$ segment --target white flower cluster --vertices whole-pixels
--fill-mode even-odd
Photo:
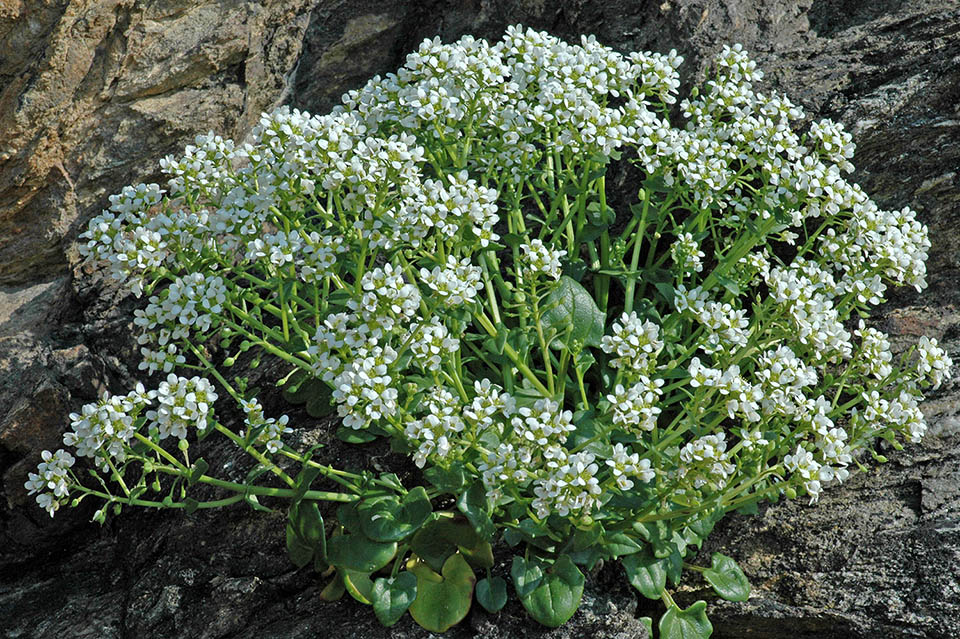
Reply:
[[[120,473],[138,432],[156,442],[172,435],[184,440],[187,435],[187,427],[205,428],[213,415],[212,405],[218,396],[208,380],[197,377],[188,379],[171,374],[154,390],[147,390],[140,383],[126,395],[104,395],[98,402],[84,405],[80,413],[69,414],[71,430],[62,435],[64,445],[74,448],[78,456],[91,458],[101,471]],[[52,516],[69,493],[72,482],[68,472],[76,460],[70,453],[62,449],[52,453],[43,450],[43,459],[36,473],[30,473],[26,487],[31,493],[40,492],[36,501]],[[147,436],[141,432],[142,424],[146,425]],[[154,402],[158,404],[156,409],[150,409]],[[51,492],[41,492],[45,487]]]
[[[523,271],[529,278],[535,278],[542,273],[551,279],[558,280],[561,275],[561,260],[568,252],[547,246],[539,239],[532,239],[529,244],[521,244],[520,248],[523,252],[521,256]]]
[[[664,344],[660,337],[659,327],[650,320],[641,320],[634,311],[629,314],[624,313],[612,327],[613,335],[604,335],[601,341],[602,350],[606,353],[617,355],[610,363],[612,367],[622,369],[630,377],[649,373],[656,365],[656,359]]]
[[[431,322],[419,326],[417,330],[417,336],[410,345],[411,350],[417,358],[416,364],[425,370],[437,372],[441,369],[442,359],[445,354],[453,353],[460,349],[460,340],[450,336],[447,329],[435,316]]]
[[[37,472],[28,474],[28,480],[24,485],[30,495],[38,493],[36,500],[39,506],[45,509],[52,518],[60,506],[62,501],[69,497],[70,481],[70,468],[75,464],[75,458],[62,448],[53,453],[47,450],[42,451],[42,462],[38,465]]]
[[[389,346],[384,347],[374,346],[372,348],[360,350],[353,359],[333,381],[333,397],[338,405],[338,413],[347,427],[359,430],[382,419],[392,417],[398,409],[398,391],[393,385],[394,379],[390,372],[390,365],[397,360],[397,352]]]
[[[702,260],[705,256],[704,252],[700,250],[700,246],[691,233],[680,233],[670,247],[671,257],[679,272],[693,272],[698,273],[703,270],[703,265]]]
[[[614,393],[607,395],[606,399],[610,403],[613,423],[626,429],[636,428],[647,431],[652,431],[656,426],[656,421],[662,409],[656,405],[662,393],[663,379],[651,379],[644,375],[640,375],[637,382],[628,389],[621,384],[616,385]]]
[[[102,470],[109,470],[109,459],[121,464],[126,458],[125,446],[129,444],[136,431],[134,424],[136,417],[147,403],[155,399],[157,395],[156,391],[146,391],[142,385],[138,384],[135,390],[125,395],[104,396],[99,402],[84,405],[80,413],[71,413],[69,417],[71,430],[63,435],[63,444],[74,447],[78,456],[93,458]]]
[[[293,429],[287,426],[289,419],[288,415],[283,415],[279,418],[266,418],[261,403],[256,399],[241,401],[241,406],[245,414],[244,425],[248,430],[240,434],[245,437],[247,432],[257,432],[255,442],[263,445],[269,453],[277,453],[283,446],[282,435],[292,433]]]
[[[679,455],[680,465],[678,469],[679,477],[690,483],[695,490],[707,487],[715,491],[722,491],[729,478],[736,469],[734,464],[730,462],[730,454],[726,451],[727,445],[724,432],[713,435],[706,435],[689,442],[681,448]]]
[[[615,479],[617,487],[624,491],[630,490],[634,485],[633,479],[638,479],[643,482],[649,482],[655,478],[656,472],[652,469],[650,460],[645,458],[641,460],[639,454],[630,452],[622,443],[616,443],[613,448],[612,455],[606,461]]]
[[[939,388],[944,381],[949,378],[953,363],[951,358],[947,355],[945,350],[939,347],[937,340],[925,336],[921,337],[917,346],[919,357],[917,370],[920,376],[926,380],[934,389]]]
[[[419,446],[412,458],[418,467],[423,468],[430,456],[442,460],[449,455],[453,446],[451,441],[465,429],[466,425],[462,417],[460,404],[456,397],[446,389],[439,387],[434,387],[425,400],[427,412],[423,418],[410,421],[407,425],[404,435],[413,442],[418,442]]]
[[[480,287],[481,269],[471,264],[470,258],[464,258],[458,261],[454,256],[448,256],[444,269],[438,266],[430,270],[422,268],[420,272],[421,279],[428,287],[439,295],[445,304],[450,307],[459,307],[473,302]]]
[[[171,374],[158,387],[154,396],[159,405],[155,410],[149,410],[146,414],[151,432],[156,430],[159,441],[171,436],[181,440],[186,439],[189,427],[204,429],[213,414],[213,404],[219,396],[208,379],[195,376],[190,379]]]

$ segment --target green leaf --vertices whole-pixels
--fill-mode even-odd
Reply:
[[[380,578],[375,581],[371,592],[374,611],[378,619],[384,626],[389,627],[395,624],[407,610],[416,598],[417,594],[417,578],[412,572],[404,571],[391,578]]]
[[[424,563],[418,561],[408,568],[417,577],[417,595],[409,610],[412,617],[420,626],[432,632],[444,632],[462,620],[468,613],[472,602],[474,586],[476,579],[472,569],[462,555],[456,553],[445,561],[440,576]]]
[[[325,538],[324,521],[316,502],[302,502],[291,507],[290,516],[290,522],[298,536],[308,545],[319,550],[322,556],[325,555]]]
[[[327,586],[324,587],[320,594],[320,599],[326,602],[331,602],[339,600],[345,592],[345,586],[340,573],[338,572]]]
[[[486,539],[492,539],[496,529],[489,515],[485,489],[482,482],[476,482],[466,491],[461,494],[457,501],[457,508],[465,515],[479,535]]]
[[[489,612],[495,613],[502,609],[506,603],[507,599],[507,592],[506,583],[504,579],[498,576],[488,578],[484,578],[476,583],[476,597],[481,606]]]
[[[340,573],[347,592],[355,599],[361,603],[368,605],[372,604],[373,589],[374,585],[371,579],[369,573],[349,570],[341,570]]]
[[[366,430],[359,430],[340,425],[336,432],[337,438],[346,443],[357,445],[371,442],[377,439],[378,436]]]
[[[185,508],[184,509],[186,514],[191,514],[197,510],[199,506],[199,502],[195,499],[188,497],[184,499]]]
[[[402,502],[393,497],[362,503],[358,508],[363,533],[374,541],[387,542],[398,541],[414,533],[428,518],[433,510],[425,490],[422,486],[418,486],[405,495]]]
[[[540,562],[534,560],[528,561],[518,555],[513,558],[511,569],[511,576],[518,596],[524,597],[530,594],[541,582],[543,578],[543,573]]]
[[[705,578],[719,596],[726,600],[740,602],[748,600],[750,592],[750,584],[742,570],[733,559],[720,553],[713,553],[711,567],[703,572]]]
[[[567,555],[562,555],[547,570],[534,588],[525,595],[521,595],[521,602],[530,615],[538,622],[549,627],[558,627],[570,619],[576,611],[581,601],[585,579],[583,575]]]
[[[707,639],[712,634],[713,628],[705,613],[706,602],[701,600],[696,602],[686,609],[681,611],[677,606],[671,606],[661,618],[659,623],[660,639]]]
[[[368,539],[364,534],[347,534],[332,537],[327,544],[327,559],[332,565],[359,572],[372,573],[386,566],[397,552],[397,542],[379,542]]]
[[[631,555],[640,551],[642,547],[635,540],[625,533],[618,533],[605,535],[603,543],[605,549],[612,558],[616,558],[627,555]]]
[[[630,584],[634,587],[647,599],[659,600],[666,585],[665,559],[656,559],[646,551],[624,557],[621,562],[626,571]]]
[[[188,484],[193,485],[204,475],[209,468],[209,464],[202,458],[198,458],[194,463],[191,469],[188,479]]]
[[[438,466],[432,466],[424,471],[425,478],[440,491],[457,495],[466,483],[466,475],[463,465],[455,462],[449,469],[445,469]]]
[[[541,321],[546,330],[552,330],[559,335],[566,335],[570,331],[567,342],[578,341],[587,345],[599,347],[605,330],[605,315],[597,306],[592,296],[580,283],[565,274],[545,299],[542,307],[544,311]]]
[[[306,542],[297,534],[293,525],[289,522],[286,527],[286,547],[288,556],[291,562],[299,569],[307,565],[314,557],[314,547]]]
[[[471,565],[481,568],[489,568],[493,566],[492,548],[489,543],[477,534],[473,527],[466,519],[460,517],[453,519],[444,517],[430,521],[418,531],[410,542],[411,549],[434,570],[439,571],[448,557],[459,551]]]

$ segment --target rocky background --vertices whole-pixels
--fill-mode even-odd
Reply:
[[[431,636],[406,619],[389,631],[379,626],[370,611],[349,600],[323,604],[314,575],[292,571],[282,548],[283,517],[236,509],[191,515],[127,511],[102,528],[87,523],[93,509],[65,510],[52,521],[26,497],[22,484],[42,449],[56,447],[70,413],[105,389],[122,390],[136,371],[128,324],[134,304],[93,269],[79,267],[73,242],[88,220],[125,184],[159,180],[157,162],[208,129],[241,140],[261,112],[283,103],[321,113],[369,76],[396,69],[422,38],[438,35],[448,42],[466,33],[497,39],[506,25],[521,22],[572,40],[586,32],[623,51],[677,49],[687,58],[683,74],[694,77],[723,43],[742,42],[767,73],[766,84],[788,94],[812,116],[838,118],[856,135],[858,180],[883,207],[912,206],[931,229],[930,288],[922,294],[898,291],[877,319],[903,346],[922,333],[937,337],[960,362],[960,8],[954,0],[267,0],[261,2],[184,0],[3,0],[0,4],[0,610],[0,633],[5,637],[399,638]],[[717,530],[705,551],[720,549],[739,560],[755,586],[746,604],[710,603],[717,638],[960,637],[960,384],[954,382],[924,405],[931,429],[924,443],[892,456],[889,464],[828,491],[816,508],[797,502],[766,507],[757,517],[730,516]],[[515,603],[497,616],[475,610],[447,636],[514,639],[524,637],[646,637],[637,616],[660,614],[655,605],[636,596],[615,565],[589,576],[584,605],[567,626],[550,632],[530,622]],[[342,464],[398,464],[385,450],[346,450],[332,446],[326,455]],[[300,435],[326,441],[331,426],[299,414]],[[694,581],[677,596],[682,601],[713,597]],[[234,462],[227,451],[212,449],[207,457],[228,471]]]

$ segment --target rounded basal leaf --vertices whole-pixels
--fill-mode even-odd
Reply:
[[[677,606],[671,606],[661,618],[659,623],[660,639],[706,639],[711,636],[713,628],[705,613],[707,603],[701,600],[696,602],[686,609],[681,611]]]
[[[409,609],[411,615],[420,626],[432,632],[443,632],[461,621],[469,611],[473,596],[473,590],[476,579],[472,570],[466,560],[458,553],[446,559],[440,576],[424,563],[419,561],[407,566],[417,579],[417,597]]]
[[[592,296],[580,283],[568,276],[563,275],[541,305],[543,309],[542,324],[547,331],[552,330],[560,337],[551,344],[555,347],[559,347],[568,342],[578,341],[587,345],[599,347],[604,333],[606,316],[598,307]]]
[[[742,602],[748,599],[750,592],[750,584],[742,570],[733,559],[720,553],[713,553],[711,567],[703,572],[705,578],[719,596],[730,601]]]
[[[397,552],[397,542],[380,542],[374,541],[361,534],[347,534],[333,537],[327,543],[327,559],[330,564],[342,568],[359,572],[372,573],[386,566]]]
[[[373,589],[374,584],[371,579],[369,573],[349,570],[341,570],[341,575],[346,591],[359,602],[368,605],[372,605]]]
[[[486,497],[486,492],[481,482],[477,482],[461,495],[457,501],[458,510],[465,515],[479,535],[486,539],[492,538],[496,531],[488,511],[488,505]]]
[[[297,534],[292,524],[288,523],[286,527],[286,547],[288,556],[290,560],[297,568],[301,568],[307,565],[314,557],[314,547],[303,540]]]
[[[521,602],[530,615],[538,622],[549,627],[558,627],[570,619],[579,606],[582,596],[584,584],[584,576],[567,555],[562,555],[555,563],[544,571],[542,577],[526,595],[521,595]]]
[[[371,592],[374,611],[378,619],[383,625],[388,627],[394,625],[407,610],[416,598],[417,594],[417,578],[412,572],[404,571],[391,578],[380,578],[375,581]]]
[[[506,603],[507,599],[507,590],[505,580],[498,576],[483,579],[477,582],[476,587],[476,597],[481,606],[489,612],[495,613],[502,609]]]
[[[401,501],[394,498],[383,499],[361,504],[358,509],[363,533],[373,540],[383,542],[398,541],[414,533],[430,516],[433,509],[423,486],[412,489]]]
[[[456,518],[442,517],[427,523],[419,529],[410,542],[411,549],[434,570],[440,570],[448,557],[459,551],[471,565],[480,568],[491,568],[493,564],[492,548],[489,543],[480,537],[469,522],[462,517]]]
[[[622,558],[622,563],[626,571],[630,584],[638,590],[644,597],[655,600],[659,600],[666,585],[666,571],[665,566],[666,560],[653,558],[648,552],[645,551]]]

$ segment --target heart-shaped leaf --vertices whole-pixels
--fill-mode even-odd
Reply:
[[[396,553],[397,549],[397,542],[380,542],[374,541],[361,534],[347,534],[331,537],[327,545],[327,559],[332,565],[349,570],[366,573],[372,573],[386,566]]]
[[[720,553],[713,553],[711,568],[704,570],[703,575],[720,597],[730,601],[742,602],[748,599],[750,592],[750,584],[742,570],[733,559]]]
[[[435,571],[439,571],[448,557],[459,551],[471,565],[480,568],[491,568],[493,564],[492,548],[489,543],[479,536],[469,522],[462,517],[455,518],[444,517],[430,521],[421,527],[410,542],[412,550]]]
[[[481,482],[476,482],[468,490],[461,494],[457,501],[457,507],[467,518],[481,537],[485,539],[491,539],[495,533],[496,529],[489,515],[485,488]]]
[[[349,570],[341,570],[340,572],[346,591],[355,599],[361,603],[368,605],[372,605],[372,598],[373,584],[369,573]]]
[[[438,575],[426,563],[419,561],[408,563],[408,567],[417,579],[417,595],[409,610],[412,617],[420,626],[432,632],[443,632],[461,621],[469,611],[472,602],[474,586],[476,579],[472,569],[462,555],[456,554],[447,559],[443,566],[442,573]]]
[[[604,536],[603,543],[604,550],[613,558],[634,554],[641,550],[641,545],[626,533],[620,532],[618,533],[608,534]]]
[[[392,497],[363,503],[358,508],[363,533],[373,540],[383,542],[398,541],[414,533],[429,517],[432,511],[432,506],[425,490],[422,486],[418,486],[405,495],[402,502]]]
[[[583,575],[567,555],[561,555],[552,565],[544,571],[542,577],[526,595],[521,595],[521,602],[524,607],[535,620],[548,627],[558,627],[570,619],[580,605],[585,580]]]
[[[659,623],[660,639],[707,639],[712,633],[713,628],[705,613],[706,602],[701,600],[696,602],[686,609],[681,611],[677,606],[671,606],[661,618]]]
[[[659,600],[666,585],[666,578],[665,559],[655,559],[646,550],[623,558],[621,562],[626,571],[630,584],[636,588],[645,598]]]
[[[395,624],[411,605],[417,596],[417,580],[414,574],[404,570],[392,578],[379,578],[374,583],[372,591],[372,598],[374,611],[379,621],[385,626],[389,627]]]
[[[554,342],[552,346],[561,347],[564,342],[578,341],[587,345],[599,347],[605,330],[605,315],[597,306],[591,294],[578,282],[569,276],[563,275],[544,301],[542,307],[544,311],[541,321],[545,329],[554,331],[556,335],[565,336],[569,330],[569,336],[560,341]]]
[[[314,557],[315,550],[313,546],[308,544],[298,536],[292,524],[288,523],[286,529],[286,546],[288,557],[297,568],[301,568],[307,565]]]
[[[479,580],[476,585],[476,596],[478,601],[488,612],[495,613],[502,609],[506,603],[507,599],[507,591],[505,579],[496,576]]]

